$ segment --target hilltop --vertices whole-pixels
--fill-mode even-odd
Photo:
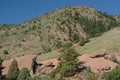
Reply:
[[[31,54],[29,53],[36,54],[44,54],[60,48],[66,43],[72,43],[73,45],[77,43],[83,38],[87,39],[90,38],[90,39],[97,36],[101,36],[104,32],[108,31],[115,27],[119,26],[118,17],[106,14],[89,7],[79,6],[74,7],[70,6],[68,7],[66,7],[55,10],[45,14],[32,19],[32,20],[27,21],[17,25],[9,25],[5,24],[0,27],[0,56],[2,56],[2,58],[7,59],[13,57],[20,56],[26,54]],[[4,51],[8,51],[9,54],[7,55],[8,56],[4,55]]]

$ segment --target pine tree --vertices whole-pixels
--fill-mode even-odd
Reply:
[[[62,54],[60,58],[62,58],[60,60],[62,61],[58,64],[60,65],[51,73],[53,77],[54,75],[55,77],[56,73],[61,73],[59,74],[63,77],[70,77],[74,75],[74,74],[80,70],[78,66],[78,62],[76,61],[76,57],[79,55],[74,48],[70,48],[66,50],[63,55]]]
[[[16,80],[19,73],[18,65],[16,60],[14,59],[11,64],[9,68],[7,76],[6,75],[7,80]]]
[[[30,78],[30,74],[28,68],[22,68],[18,76],[17,80],[26,80],[26,79]]]

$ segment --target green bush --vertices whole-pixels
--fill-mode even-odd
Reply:
[[[11,64],[8,71],[6,78],[9,80],[16,80],[18,76],[19,72],[17,61],[14,59]]]
[[[72,47],[72,43],[71,42],[67,42],[62,45],[62,49],[59,51],[63,53],[66,51],[71,47]]]
[[[81,38],[79,44],[80,46],[84,46],[88,41],[89,43],[89,39],[87,38]]]
[[[71,29],[69,29],[69,39],[70,41],[75,43],[79,42],[79,40],[80,38],[78,33],[73,33]]]
[[[117,66],[116,68],[109,72],[105,73],[105,79],[108,80],[120,80],[120,66]]]
[[[28,68],[22,68],[17,78],[17,80],[25,80],[29,78],[30,76],[30,74]]]
[[[62,47],[65,49],[69,49],[68,48],[72,47],[72,43],[70,42],[65,43]]]
[[[9,54],[9,52],[5,49],[4,51],[3,49],[3,54]]]
[[[84,46],[85,45],[85,41],[84,38],[81,38],[79,44],[81,45],[79,46]]]
[[[56,46],[58,49],[62,47],[62,42],[58,41],[57,42]]]

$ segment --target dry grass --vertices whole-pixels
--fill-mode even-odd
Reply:
[[[94,39],[90,39],[92,40],[84,46],[83,47],[75,48],[77,49],[79,53],[83,54],[87,53],[91,53],[101,49],[106,50],[107,53],[113,53],[120,52],[120,28],[116,28],[112,30],[103,34],[102,36],[93,38]]]
[[[46,60],[53,58],[59,57],[61,54],[59,51],[60,50],[54,50],[54,51],[44,54],[42,54],[37,57],[37,61],[41,61]]]

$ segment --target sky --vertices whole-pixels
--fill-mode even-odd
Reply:
[[[58,8],[61,8],[67,6],[86,6],[90,7],[88,6],[95,8],[95,9],[103,12],[107,12],[108,14],[115,15],[119,15],[120,13],[120,0],[0,0],[0,24],[18,24],[24,22],[33,18],[37,16],[39,16],[45,13],[49,12]]]

